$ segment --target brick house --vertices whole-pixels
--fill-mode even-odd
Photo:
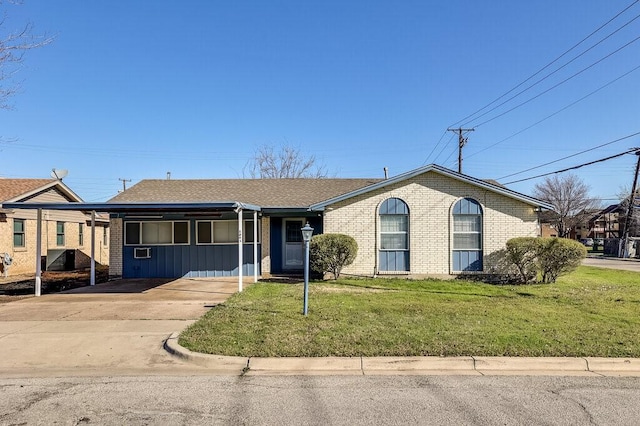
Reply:
[[[8,275],[33,274],[36,270],[36,223],[37,211],[31,209],[5,208],[4,204],[13,203],[81,203],[82,201],[73,191],[60,180],[46,179],[12,179],[0,178],[0,255],[8,254],[11,259],[11,264],[6,271]],[[81,211],[42,210],[41,252],[42,256],[41,262],[43,270],[70,270],[90,267],[90,248],[91,230],[90,214]],[[95,256],[97,262],[104,265],[109,264],[109,220],[103,216],[96,218],[96,236],[97,242]]]
[[[303,244],[300,229],[308,222],[314,229],[314,234],[341,233],[354,237],[359,245],[358,254],[353,264],[344,269],[343,274],[371,276],[384,274],[422,276],[450,275],[485,272],[489,255],[503,248],[508,239],[519,236],[540,236],[538,211],[553,208],[541,201],[493,183],[470,177],[436,165],[429,165],[388,179],[223,179],[201,180],[143,180],[109,201],[103,211],[111,211],[110,274],[126,277],[199,277],[259,274],[263,276],[301,272],[303,265]]]

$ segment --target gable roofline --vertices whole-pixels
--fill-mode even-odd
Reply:
[[[388,186],[414,177],[429,172],[433,172],[488,190],[542,209],[553,210],[554,208],[552,205],[543,201],[491,183],[486,181],[462,174],[435,164],[431,164],[409,171],[393,177],[330,199],[309,206],[309,211],[322,211],[329,205]]]
[[[26,192],[4,201],[4,203],[20,202],[20,201],[44,191],[56,187],[67,197],[70,199],[70,202],[84,202],[81,198],[66,185],[60,180],[52,180],[51,182]]]

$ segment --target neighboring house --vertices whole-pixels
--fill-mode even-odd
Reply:
[[[257,264],[263,277],[275,274],[300,273],[303,267],[303,244],[300,229],[308,222],[314,229],[314,234],[340,233],[352,236],[358,242],[358,253],[354,263],[343,270],[343,274],[366,275],[396,274],[417,276],[480,273],[488,269],[486,258],[504,247],[507,240],[514,237],[541,235],[537,212],[553,207],[541,201],[492,183],[461,174],[436,165],[430,165],[387,179],[224,179],[202,180],[143,180],[109,201],[104,211],[111,211],[110,274],[126,277],[187,277],[239,275],[238,260],[242,258],[242,274],[252,274]],[[258,259],[253,258],[253,232],[257,233]],[[255,227],[253,217],[259,218]],[[243,222],[238,226],[239,216]]]
[[[36,223],[37,211],[29,209],[8,209],[1,206],[6,203],[78,203],[83,202],[72,190],[59,180],[45,179],[14,179],[0,178],[0,255],[8,254],[11,259],[11,264],[5,271],[10,275],[35,273],[36,269]],[[78,211],[43,210],[42,215],[41,265],[43,270],[70,270],[90,267],[91,219],[90,214]],[[108,245],[110,237],[109,232],[109,220],[104,216],[98,216],[96,220],[96,243],[95,258],[98,263],[108,265],[109,261]]]
[[[611,205],[595,214],[588,222],[588,233],[587,237],[604,239],[611,238],[620,238],[622,230],[624,226],[625,214],[624,208],[619,203],[614,205]]]

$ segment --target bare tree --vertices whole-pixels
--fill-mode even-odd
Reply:
[[[22,25],[17,30],[7,29],[8,23],[6,10],[2,10],[2,15],[0,19],[0,109],[6,109],[10,108],[9,99],[19,90],[20,84],[14,78],[22,66],[24,55],[27,51],[46,45],[53,41],[53,38],[45,35],[40,36],[32,34],[33,25],[29,23]],[[8,4],[20,4],[19,0],[10,0],[4,1],[0,0],[0,8]]]
[[[589,194],[589,187],[580,179],[574,175],[571,174],[561,177],[557,175],[545,178],[544,182],[535,185],[534,190],[534,196],[554,206],[554,211],[547,213],[545,218],[557,232],[559,237],[567,238],[576,227],[586,223],[593,214],[595,210],[599,207],[597,203]]]
[[[327,178],[327,172],[324,166],[318,165],[315,156],[311,156],[305,157],[299,149],[287,145],[283,146],[277,152],[272,145],[263,145],[256,150],[254,156],[247,164],[245,168],[251,178],[273,179],[274,178]]]

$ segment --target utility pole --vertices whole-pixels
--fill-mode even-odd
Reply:
[[[451,131],[457,133],[458,135],[458,173],[462,173],[462,148],[466,145],[468,138],[463,137],[463,132],[470,132],[476,130],[473,128],[467,129],[461,128],[455,129],[448,128],[447,131]]]
[[[630,224],[633,214],[634,205],[636,194],[636,190],[639,172],[640,170],[640,149],[635,151],[635,155],[638,156],[631,193],[630,195],[628,207],[623,229],[622,240],[623,247],[619,251],[619,257],[628,257],[628,235],[630,231]]]
[[[127,179],[119,178],[120,182],[121,180],[123,185],[123,190],[122,190],[123,192],[126,191],[126,182],[131,182],[131,179]]]

